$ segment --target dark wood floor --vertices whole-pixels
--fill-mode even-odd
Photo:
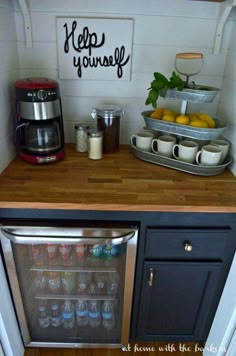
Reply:
[[[201,343],[173,343],[149,343],[148,344],[140,343],[135,344],[130,342],[126,355],[131,356],[133,355],[140,356],[202,356],[201,348],[205,345]],[[67,349],[33,348],[29,348],[31,349],[26,349],[25,356],[116,356],[125,355],[124,351],[120,349]]]

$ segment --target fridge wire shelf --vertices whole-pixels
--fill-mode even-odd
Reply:
[[[116,267],[98,266],[93,266],[89,267],[85,266],[86,267],[78,266],[73,267],[59,266],[34,266],[30,267],[31,272],[32,271],[38,271],[47,272],[51,271],[60,272],[72,272],[76,273],[81,272],[102,272],[106,273],[117,272],[117,268]]]
[[[43,294],[35,294],[34,298],[37,299],[41,299],[46,300],[44,299],[51,300],[67,300],[65,299],[74,300],[79,300],[77,299],[86,300],[110,300],[114,301],[118,299],[116,296],[105,295],[101,295],[95,294],[97,295],[93,295],[85,294],[87,295],[75,294],[61,294],[45,293]]]

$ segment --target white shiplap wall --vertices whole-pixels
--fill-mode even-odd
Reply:
[[[205,62],[201,75],[194,79],[199,83],[222,87],[224,67],[231,29],[231,21],[226,24],[222,50],[219,55],[213,55],[212,51],[220,3],[203,2],[184,0],[122,0],[118,1],[98,0],[83,1],[79,0],[57,0],[39,1],[29,0],[32,18],[33,48],[26,48],[22,15],[18,9],[15,14],[21,77],[34,76],[44,76],[58,79],[58,73],[55,20],[56,16],[130,17],[134,19],[134,31],[131,81],[60,80],[66,138],[66,142],[74,142],[74,122],[91,121],[90,115],[92,107],[102,103],[112,103],[121,105],[125,111],[125,116],[122,120],[121,129],[121,143],[127,143],[131,134],[143,126],[143,119],[140,114],[143,110],[152,109],[145,106],[147,90],[152,79],[154,71],[160,71],[169,77],[174,67],[175,53],[183,51],[200,51],[204,54]],[[197,110],[207,112],[215,115],[220,94],[212,104],[190,105],[189,110]],[[177,109],[180,108],[180,101],[166,101],[160,100],[160,104]]]
[[[231,40],[226,60],[224,77],[223,88],[219,104],[218,115],[224,118],[228,123],[228,127],[225,136],[232,142],[231,151],[234,157],[234,161],[231,167],[232,172],[236,175],[236,40],[236,11],[234,12],[235,20],[233,23],[233,28]]]
[[[12,137],[12,124],[13,120],[12,115],[12,106],[13,102],[12,95],[12,88],[14,82],[19,75],[19,67],[15,23],[13,1],[9,0],[0,0],[0,73],[0,144],[0,172],[2,172],[12,159],[15,154]]]

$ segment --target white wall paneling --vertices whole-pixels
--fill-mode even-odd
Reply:
[[[12,134],[12,124],[13,120],[12,113],[13,100],[12,93],[14,81],[19,77],[19,66],[17,46],[16,35],[14,11],[14,5],[13,1],[9,0],[8,1],[0,0],[0,55],[1,59],[0,66],[0,106],[1,110],[0,123],[0,172],[7,166],[14,156],[15,152],[12,142],[13,141]]]
[[[236,103],[235,99],[236,93],[236,46],[235,42],[236,30],[236,22],[233,20],[233,28],[230,48],[227,52],[227,56],[225,66],[224,76],[224,80],[222,88],[218,110],[218,115],[223,118],[227,122],[228,126],[225,135],[231,142],[231,152],[234,158],[234,161],[231,167],[232,172],[236,175],[236,113]],[[235,18],[236,21],[236,15]]]
[[[148,0],[144,2],[140,0],[131,1],[121,0],[118,2],[115,0],[110,1],[104,0],[92,0],[85,2],[86,1],[67,0],[66,2],[63,0],[54,0],[42,1],[28,0],[31,11],[36,11],[55,12],[59,10],[67,13],[71,11],[78,12],[93,12],[104,13],[111,12],[123,14],[126,13],[139,14],[143,15],[143,14],[167,16],[172,16],[170,15],[179,16],[194,17],[215,18],[218,16],[219,4],[215,3],[203,2],[199,5],[196,1],[176,0],[173,3],[173,0]],[[20,8],[17,0],[16,1],[16,7]]]

